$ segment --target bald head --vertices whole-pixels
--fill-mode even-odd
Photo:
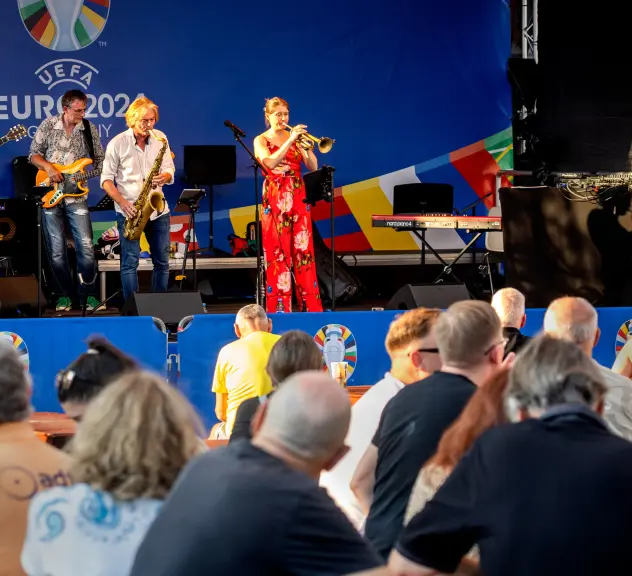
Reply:
[[[284,381],[271,397],[263,422],[256,434],[256,438],[272,441],[297,457],[309,462],[313,465],[324,465],[342,449],[349,425],[351,410],[347,392],[323,371],[302,371],[294,374]]]
[[[525,296],[519,291],[513,288],[503,288],[494,294],[491,304],[498,316],[503,327],[510,327],[519,329],[523,326],[525,315]]]
[[[577,297],[565,297],[554,300],[549,306],[544,316],[544,331],[549,335],[571,341],[586,350],[591,350],[599,336],[597,311],[586,299]]]

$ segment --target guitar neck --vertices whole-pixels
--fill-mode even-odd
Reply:
[[[101,170],[93,170],[86,172],[77,174],[72,178],[77,182],[81,182],[100,175],[101,174]]]
[[[9,141],[9,138],[7,137],[0,137],[0,146],[4,145],[5,144]]]

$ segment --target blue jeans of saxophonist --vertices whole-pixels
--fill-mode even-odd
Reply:
[[[153,263],[152,286],[152,292],[163,292],[167,290],[169,273],[170,225],[170,217],[168,213],[154,220],[149,221],[144,230],[149,245],[151,258]],[[121,279],[124,299],[127,300],[134,292],[138,291],[138,276],[137,271],[140,254],[140,241],[133,241],[126,239],[123,235],[125,216],[117,212],[116,216],[119,230],[121,251],[120,262]]]
[[[82,286],[79,280],[79,273],[85,283],[93,283],[96,274],[93,241],[93,233],[87,201],[82,201],[67,203],[63,200],[58,205],[50,209],[43,209],[42,218],[42,224],[45,248],[52,272],[53,291],[56,297],[67,296],[71,298],[77,293],[82,300],[86,295],[94,294],[94,285]],[[77,270],[77,282],[73,281],[68,261],[64,221],[67,222],[75,247]]]

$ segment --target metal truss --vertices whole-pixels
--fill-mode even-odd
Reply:
[[[537,65],[538,59],[538,0],[521,0],[521,12],[522,34],[521,52],[522,58],[530,58],[534,59]]]

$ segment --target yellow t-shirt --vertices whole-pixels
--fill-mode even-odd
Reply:
[[[266,371],[267,362],[272,348],[281,336],[258,331],[225,346],[220,350],[215,370],[212,389],[214,393],[227,393],[226,433],[230,436],[238,407],[245,400],[270,393],[272,389],[272,383]]]

